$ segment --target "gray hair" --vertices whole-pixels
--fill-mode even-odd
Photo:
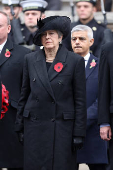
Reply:
[[[7,25],[11,25],[9,17],[5,12],[1,11],[0,10],[0,14],[4,15],[5,17],[6,15],[7,21]]]
[[[62,35],[63,37],[62,31],[61,33],[58,29],[57,31],[59,39]]]
[[[71,32],[71,39],[72,37],[72,33],[74,32],[83,31],[87,31],[89,39],[89,40],[93,39],[93,33],[92,29],[88,26],[84,25],[78,25],[74,27]]]

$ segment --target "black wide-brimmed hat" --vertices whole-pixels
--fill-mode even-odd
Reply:
[[[75,1],[76,3],[81,2],[88,2],[94,4],[92,5],[96,5],[97,0],[77,0]]]
[[[41,34],[46,31],[49,30],[53,30],[60,31],[63,35],[63,39],[66,38],[70,31],[70,27],[71,21],[69,17],[65,16],[52,16],[48,17],[42,20],[37,21],[38,29],[35,35],[33,40],[34,44],[39,45],[37,46],[41,46],[42,45],[41,40]]]

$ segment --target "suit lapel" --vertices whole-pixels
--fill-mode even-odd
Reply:
[[[51,87],[48,77],[47,69],[45,59],[44,53],[41,51],[39,52],[37,52],[36,55],[38,56],[36,61],[34,63],[35,69],[38,76],[45,88],[48,92],[53,98],[54,99],[55,99],[54,94]]]
[[[61,46],[63,47],[60,47],[60,51],[59,49],[58,52],[53,63],[52,64],[48,72],[48,76],[50,81],[51,81],[59,74],[60,74],[61,71],[62,72],[62,71],[65,67],[66,65],[65,60],[66,62],[66,58],[68,51],[65,47]],[[54,69],[54,66],[58,63],[62,63],[63,65],[63,66],[62,70],[59,72],[58,72]]]
[[[13,43],[11,41],[7,40],[6,44],[4,46],[0,55],[0,67],[3,63],[4,65],[4,61],[5,62],[13,55],[11,54],[10,57],[6,57],[5,55],[6,51],[7,48],[11,53],[11,50],[13,49]]]
[[[86,67],[86,79],[87,79],[97,66],[98,64],[98,58],[97,58],[91,54],[90,53],[90,57]],[[90,68],[91,65],[89,64],[92,63],[92,60],[95,60],[96,64],[94,67]]]

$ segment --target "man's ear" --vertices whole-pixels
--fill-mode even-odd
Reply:
[[[90,41],[90,48],[94,43],[94,39],[93,37]]]
[[[8,25],[8,28],[7,33],[10,33],[11,29],[11,25]]]
[[[22,7],[19,7],[19,12],[22,12]]]
[[[93,10],[93,12],[97,12],[97,9],[94,5]]]

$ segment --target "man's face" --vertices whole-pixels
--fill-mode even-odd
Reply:
[[[79,2],[76,4],[76,8],[78,16],[80,20],[89,20],[93,18],[93,15],[95,11],[95,8],[91,3],[87,2]]]
[[[8,25],[6,16],[5,16],[2,14],[0,14],[0,44],[2,44],[7,38],[9,31],[10,33],[11,28],[11,27],[12,26]]]
[[[90,47],[91,46],[93,45],[94,39],[89,40],[91,39],[89,39],[87,31],[76,31],[78,32],[73,32],[72,34],[71,43],[73,51],[78,54],[84,57],[88,54]]]
[[[13,18],[12,13],[11,15],[11,10],[9,6],[4,6],[3,8],[3,12],[5,12],[9,17],[11,21]],[[13,16],[17,19],[19,15],[19,14],[22,10],[22,8],[17,6],[13,7],[13,8],[15,15]]]
[[[41,15],[41,13],[42,12],[33,10],[31,11],[27,11],[24,13],[25,21],[25,25],[28,27],[33,27],[37,25],[37,19],[39,19]]]

